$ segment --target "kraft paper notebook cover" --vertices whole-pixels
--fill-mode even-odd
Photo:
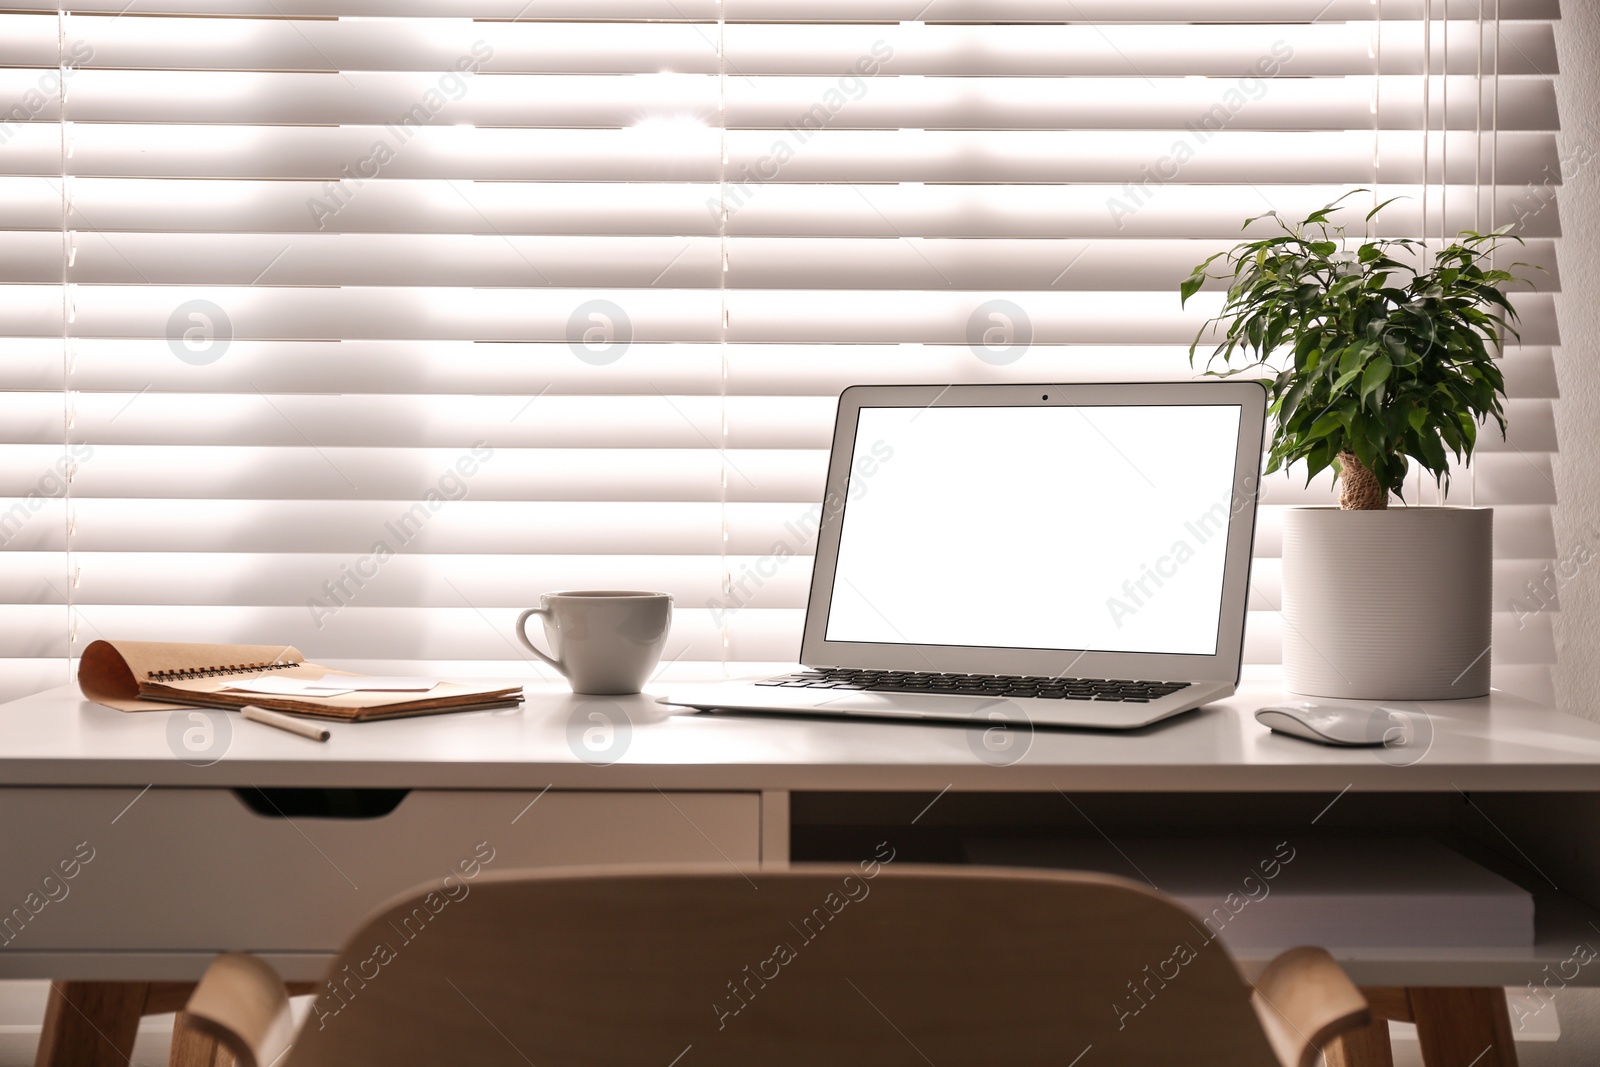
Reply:
[[[121,711],[170,710],[190,706],[262,707],[294,714],[347,721],[358,721],[515,705],[522,699],[521,686],[477,686],[442,681],[426,692],[355,692],[324,696],[301,695],[289,696],[230,690],[226,686],[268,677],[310,680],[332,677],[358,679],[364,676],[309,663],[297,649],[289,646],[224,645],[96,640],[84,650],[79,669],[80,689],[90,700]]]

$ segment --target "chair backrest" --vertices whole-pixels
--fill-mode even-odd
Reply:
[[[1178,905],[1134,883],[1102,875],[967,868],[919,868],[873,861],[854,867],[812,866],[744,874],[725,868],[504,872],[411,894],[371,919],[343,950],[287,1060],[292,1067],[535,1064],[539,1067],[654,1064],[675,1067],[871,1063],[874,1067],[973,1064],[1275,1066],[1275,1059],[1249,1002],[1249,989],[1222,947]]]

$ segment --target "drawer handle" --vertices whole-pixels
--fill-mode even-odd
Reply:
[[[405,789],[359,788],[275,788],[239,788],[232,791],[255,814],[269,818],[321,818],[353,820],[382,818],[394,812],[411,790]]]

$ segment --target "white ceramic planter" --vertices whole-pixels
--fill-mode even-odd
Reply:
[[[1283,656],[1287,689],[1297,694],[1348,699],[1451,699],[1485,695],[1490,687],[1493,511],[1489,508],[1397,507],[1379,511],[1343,511],[1335,507],[1290,508],[1284,515],[1282,575]]]

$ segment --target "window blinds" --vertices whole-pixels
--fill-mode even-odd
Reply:
[[[1273,208],[1295,218],[1356,186],[1407,197],[1380,217],[1383,232],[1441,239],[1464,227],[1519,223],[1542,290],[1521,297],[1523,341],[1506,352],[1511,440],[1488,440],[1451,500],[1497,506],[1495,680],[1504,688],[1549,695],[1554,428],[1556,187],[1574,165],[1555,153],[1553,0],[593,0],[144,0],[66,11],[32,0],[10,0],[0,18],[0,638],[0,698],[63,683],[83,644],[99,636],[296,644],[320,660],[385,672],[404,659],[463,674],[538,676],[509,637],[512,620],[545,589],[660,587],[678,598],[669,674],[704,677],[796,657],[835,395],[848,383],[1127,380],[1189,377],[1186,347],[1215,294],[1178,306],[1177,285],[1192,264],[1234,241],[1242,218]],[[1331,500],[1331,487],[1280,476],[1264,489],[1246,660],[1278,660],[1278,515],[1286,505]]]

